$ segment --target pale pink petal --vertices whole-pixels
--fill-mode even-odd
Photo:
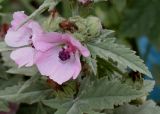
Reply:
[[[84,4],[92,0],[77,0],[80,2]]]
[[[54,48],[44,53],[40,52],[42,53],[38,52],[38,54],[36,58],[37,62],[36,60],[36,64],[41,74],[47,76],[53,75],[56,68],[57,68],[57,64],[59,64],[60,60],[59,62],[58,54],[61,49],[59,48]]]
[[[82,68],[81,67],[80,56],[78,52],[76,52],[75,55],[75,61],[74,65],[75,71],[73,75],[73,79],[76,79],[80,73],[80,72]]]
[[[13,60],[17,63],[15,64],[18,64],[19,67],[25,66],[28,67],[33,65],[34,63],[34,57],[36,52],[34,51],[36,50],[30,47],[23,47],[25,48],[20,48],[12,52],[10,56],[12,60]]]
[[[11,25],[15,30],[27,17],[28,16],[24,14],[24,11],[17,11],[19,12],[15,12],[13,15],[13,19],[11,23]]]
[[[62,37],[61,33],[53,32],[49,32],[51,33],[38,34],[34,35],[33,38],[33,43],[36,49],[42,51],[46,51],[51,48],[56,47],[54,46],[60,45],[61,42],[62,44],[62,39],[61,35]]]
[[[17,47],[24,46],[29,44],[29,39],[31,35],[31,30],[30,29],[22,28],[16,31],[11,28],[7,31],[7,33],[5,37],[5,41],[7,45],[13,47]]]
[[[27,27],[31,29],[32,29],[32,33],[35,34],[43,34],[43,30],[39,23],[35,21],[31,21],[28,25]]]
[[[49,78],[53,80],[59,84],[60,84],[60,85],[69,80],[72,79],[74,73],[73,66],[72,65],[68,66],[67,64],[63,65],[64,64],[59,64],[62,65],[58,67],[60,68],[56,70],[58,71],[55,71],[54,75],[50,75]]]
[[[77,48],[84,57],[88,57],[90,54],[89,50],[85,47],[77,40],[74,38],[73,37],[73,36],[67,33],[65,34],[64,34],[62,38],[64,39],[62,40],[64,40]]]
[[[66,61],[60,61],[58,65],[56,66],[58,66],[57,69],[56,68],[54,74],[49,76],[50,78],[51,79],[55,81],[59,84],[61,85],[63,83],[67,81],[72,78],[73,78],[74,73],[77,72],[77,69],[75,68],[79,66],[76,66],[78,64],[75,64],[76,60],[74,56],[73,54],[70,59]]]
[[[67,81],[72,78],[76,79],[76,78],[78,75],[81,69],[80,60],[78,59],[79,55],[77,53],[76,57],[72,54],[71,58],[69,60],[65,61],[61,61],[58,56],[59,56],[59,52],[61,51],[61,48],[57,47],[56,49],[56,47],[52,49],[45,53],[43,53],[36,63],[37,66],[39,70],[42,75],[49,76],[49,78],[53,80],[59,84],[61,84]]]

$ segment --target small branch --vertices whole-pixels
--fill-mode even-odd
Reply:
[[[17,30],[21,27],[27,22],[31,19],[32,19],[36,16],[42,14],[40,13],[44,12],[48,7],[49,9],[50,10],[56,6],[61,0],[53,0],[55,1],[49,0],[45,0],[47,1],[43,1],[45,2],[36,10],[25,20],[17,27]]]

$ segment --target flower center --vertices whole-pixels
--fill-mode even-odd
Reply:
[[[66,51],[63,47],[63,50],[59,52],[59,57],[62,61],[66,61],[66,60],[70,59],[70,53],[67,49]]]
[[[29,43],[32,48],[35,48],[32,41],[32,34],[29,38]]]

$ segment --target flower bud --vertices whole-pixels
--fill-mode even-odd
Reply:
[[[69,19],[72,23],[73,21],[77,27],[77,31],[73,33],[76,38],[81,41],[83,41],[97,37],[100,33],[102,29],[102,27],[100,19],[96,17],[90,16],[85,19],[81,17],[77,16],[78,17],[73,17]]]
[[[71,22],[74,22],[78,29],[77,33],[78,32],[80,33],[83,34],[87,33],[86,29],[87,27],[86,23],[86,19],[82,18],[83,17],[75,16],[77,17],[73,17],[69,19]]]
[[[90,16],[91,17],[87,17],[87,24],[88,32],[91,37],[95,37],[99,35],[102,29],[102,27],[100,19],[96,17]]]

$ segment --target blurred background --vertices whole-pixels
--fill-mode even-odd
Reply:
[[[160,103],[160,0],[109,0],[106,2],[100,2],[96,4],[91,3],[80,7],[80,14],[83,18],[89,15],[94,15],[98,16],[101,20],[104,28],[111,29],[115,31],[116,31],[115,34],[119,42],[131,48],[137,52],[136,54],[140,56],[144,61],[145,63],[149,68],[153,75],[155,82],[156,80],[156,85],[153,92],[150,94],[149,98],[153,99],[158,103]],[[3,39],[7,30],[9,26],[9,24],[12,18],[12,13],[16,11],[24,11],[28,14],[31,14],[34,10],[38,8],[41,3],[43,3],[43,0],[0,0],[0,40],[4,40]],[[68,0],[62,0],[63,2],[58,5],[57,8],[58,12],[63,16],[67,18],[67,17],[71,16],[71,11],[69,7],[69,5],[67,5]],[[5,69],[1,64],[0,69],[0,73],[5,75]],[[50,14],[46,12],[42,15],[46,16]]]

